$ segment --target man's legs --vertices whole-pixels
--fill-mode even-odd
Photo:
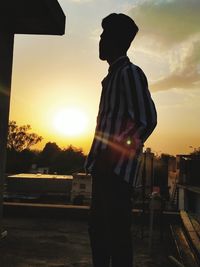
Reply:
[[[133,267],[133,260],[132,237],[131,232],[132,216],[131,189],[130,184],[128,184],[119,177],[113,173],[112,177],[112,181],[113,187],[110,193],[111,195],[111,210],[112,210],[110,219],[111,245],[111,251],[112,267]]]
[[[93,265],[95,267],[109,267],[110,265],[110,255],[108,247],[108,242],[107,237],[108,239],[107,226],[107,219],[105,208],[107,200],[103,193],[104,192],[104,188],[105,186],[102,177],[99,172],[98,173],[94,173],[92,176],[92,200],[89,219],[89,234],[92,253]]]
[[[129,185],[119,177],[109,171],[102,173],[99,171],[93,175],[93,187],[91,213],[89,227],[89,231],[92,251],[94,267],[109,267],[110,258],[112,261],[112,267],[132,267],[133,256],[131,234],[131,189]]]
[[[104,237],[105,233],[102,232],[95,229],[89,228],[90,243],[91,245],[92,254],[93,266],[96,267],[109,267],[110,265],[110,258],[109,251],[107,248],[106,243],[107,243],[105,238]]]

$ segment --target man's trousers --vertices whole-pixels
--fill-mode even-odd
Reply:
[[[131,233],[132,212],[131,211],[132,207],[131,198],[131,186],[120,177],[115,175],[112,171],[98,168],[92,173],[92,200],[89,221],[89,234],[92,252],[93,266],[96,267],[109,267],[111,262],[111,267],[133,267],[133,253]]]

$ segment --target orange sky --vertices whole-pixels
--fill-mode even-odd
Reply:
[[[145,72],[149,81],[149,86],[158,111],[158,126],[145,145],[151,147],[154,152],[160,154],[161,152],[175,154],[192,152],[190,146],[196,148],[200,146],[200,126],[199,122],[200,112],[200,31],[199,27],[200,23],[199,13],[200,9],[200,2],[196,0],[189,1],[183,0],[170,1],[146,0],[139,1],[128,0],[58,0],[67,17],[66,35],[62,36],[36,36],[15,35],[14,59],[10,119],[16,120],[18,124],[31,124],[33,131],[44,137],[42,142],[38,147],[42,149],[47,141],[55,142],[62,148],[71,144],[77,147],[82,147],[87,154],[93,137],[101,88],[101,81],[107,72],[108,64],[98,59],[98,42],[101,31],[101,19],[112,12],[128,14],[134,18],[140,29],[139,33],[128,54],[132,62],[140,66]],[[70,136],[59,132],[55,125],[55,118],[60,111],[72,108],[82,112],[86,119],[85,130],[77,136]]]

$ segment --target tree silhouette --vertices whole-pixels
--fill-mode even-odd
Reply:
[[[85,171],[84,170],[85,155],[83,153],[82,149],[76,148],[71,145],[69,147],[61,151],[56,158],[54,163],[51,168],[52,170],[53,171],[62,174],[71,174],[75,172]]]
[[[57,157],[61,152],[61,150],[58,145],[54,142],[48,142],[43,149],[40,154],[38,158],[38,165],[41,167],[52,167],[53,163],[54,165],[55,160]]]
[[[193,159],[200,159],[200,147],[196,148],[194,148],[194,149],[190,154]]]
[[[83,153],[82,149],[76,148],[71,145],[65,149],[61,149],[55,142],[51,143],[52,142],[47,142],[43,150],[41,152],[38,158],[38,166],[43,167],[49,167],[49,171],[52,173],[57,172],[55,173],[62,174],[72,174],[73,172],[82,171],[84,170],[85,155]]]
[[[28,172],[32,164],[35,163],[40,167],[48,167],[50,172],[51,173],[56,172],[59,174],[71,174],[78,171],[84,171],[84,167],[85,157],[81,148],[76,148],[71,145],[64,149],[62,149],[54,142],[48,142],[45,146],[41,152],[30,150],[30,147],[36,144],[42,140],[42,137],[34,133],[29,133],[31,126],[29,125],[18,126],[15,121],[9,121],[9,128],[7,148],[7,173],[13,173]]]
[[[17,121],[10,121],[8,127],[8,135],[7,146],[9,150],[12,150],[20,152],[26,149],[28,149],[32,146],[36,144],[42,140],[42,137],[38,135],[35,133],[29,133],[30,129],[31,131],[31,127],[30,125],[26,125],[18,126],[16,122]]]
[[[32,164],[35,163],[37,156],[38,153],[34,151],[27,149],[24,150],[19,152],[20,151],[13,150],[9,150],[7,151],[7,155],[6,172],[9,173],[20,173],[29,172],[30,169]]]

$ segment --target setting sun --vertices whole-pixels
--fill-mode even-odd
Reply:
[[[73,107],[69,107],[71,108],[68,108],[60,110],[55,114],[53,122],[56,131],[64,135],[71,136],[76,136],[82,134],[86,130],[87,126],[87,119],[86,114],[81,110]]]

